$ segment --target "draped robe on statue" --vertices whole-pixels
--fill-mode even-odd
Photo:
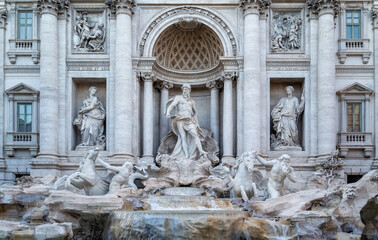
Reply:
[[[171,158],[175,158],[177,159],[181,158],[185,158],[185,153],[183,147],[183,139],[181,139],[181,135],[179,133],[177,125],[181,122],[184,130],[186,131],[186,139],[188,151],[189,159],[194,159],[197,155],[197,146],[195,142],[195,139],[191,133],[196,133],[202,143],[204,140],[204,134],[198,123],[197,114],[194,110],[194,101],[191,99],[187,100],[189,105],[191,103],[191,113],[189,117],[186,111],[180,111],[176,105],[172,111],[176,113],[171,116],[172,122],[172,129],[173,133],[177,136],[177,141],[174,149],[171,155]],[[175,100],[172,98],[167,101],[165,109],[167,110],[168,106]],[[175,97],[181,97],[180,95]]]
[[[301,114],[304,108],[303,103],[299,104],[297,97],[285,97],[281,98],[277,105],[273,109],[271,114],[273,121],[273,128],[276,132],[277,142],[277,146],[300,146],[298,138],[297,118],[299,114]]]

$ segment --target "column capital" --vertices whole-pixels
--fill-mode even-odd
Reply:
[[[38,3],[41,14],[46,14],[44,13],[51,14],[57,16],[58,11],[64,10],[68,9],[70,2],[70,0],[39,0]]]
[[[1,9],[0,12],[0,29],[3,28],[5,28],[7,17],[8,12],[7,11],[6,9]]]
[[[140,72],[139,75],[143,80],[143,81],[147,82],[148,81],[154,81],[154,73],[152,72]]]
[[[206,87],[212,90],[213,89],[219,89],[223,87],[223,82],[219,80],[214,80],[206,83]]]
[[[333,14],[335,17],[339,12],[340,8],[339,5],[340,1],[338,0],[306,0],[307,5],[310,10],[313,13],[318,14],[318,16],[325,14]]]
[[[127,14],[131,16],[133,13],[133,9],[136,5],[134,0],[105,0],[105,4],[107,4],[112,13],[119,14]]]
[[[262,11],[266,10],[269,6],[271,4],[272,0],[240,0],[240,2],[239,6],[242,8],[244,15],[245,16],[249,14],[255,14],[259,15],[261,11]]]
[[[158,81],[156,85],[156,88],[160,90],[168,90],[172,88],[173,88],[173,83],[166,81]]]
[[[225,81],[231,80],[230,81],[234,80],[234,78],[238,76],[238,73],[234,71],[226,71],[224,72],[223,72],[222,76],[222,80]]]

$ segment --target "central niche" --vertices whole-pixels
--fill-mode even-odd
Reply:
[[[219,58],[224,55],[224,49],[221,41],[215,32],[205,25],[194,20],[183,20],[178,23],[172,25],[163,31],[157,40],[153,50],[153,56],[155,56],[157,64],[166,69],[173,71],[183,71],[187,72],[194,71],[201,71],[211,69],[215,67],[219,64]]]

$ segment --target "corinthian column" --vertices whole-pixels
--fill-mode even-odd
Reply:
[[[212,131],[214,140],[219,144],[219,90],[222,86],[222,82],[220,81],[213,81],[206,83],[206,87],[210,89],[211,97],[210,120],[211,130]]]
[[[374,35],[373,39],[374,39],[373,45],[374,53],[374,70],[375,68],[374,75],[374,90],[376,94],[378,91],[378,38],[378,4],[374,4],[373,8],[372,9],[371,14],[373,18],[373,29]],[[378,167],[378,114],[378,100],[377,96],[375,96],[374,119],[374,126],[375,148],[375,153],[374,162],[372,168],[373,169],[377,169]],[[365,115],[368,116],[370,115]]]
[[[134,91],[133,93],[134,84],[132,76],[133,72],[131,54],[132,56],[131,25],[131,21],[132,9],[135,5],[134,0],[106,0],[106,2],[116,15],[115,58],[115,91],[114,95],[115,103],[115,112],[114,110],[115,119],[114,128],[116,129],[114,135],[114,157],[125,159],[124,158],[132,160],[134,156],[133,151],[133,126],[133,109],[134,105],[133,101]]]
[[[244,118],[243,122],[244,136],[244,151],[248,151],[255,150],[260,151],[260,146],[261,126],[260,122],[262,117],[260,104],[261,98],[260,59],[260,28],[259,17],[260,11],[270,4],[271,0],[241,0],[240,5],[244,14],[244,61],[244,71],[243,108]]]
[[[40,147],[39,160],[53,161],[57,158],[58,150],[58,129],[59,131],[58,106],[58,79],[59,75],[58,68],[58,35],[57,14],[61,4],[61,0],[40,0],[41,8],[40,42],[41,40],[40,51],[41,55],[40,60],[40,107],[41,111],[40,118]],[[54,162],[45,162],[48,164],[54,164]]]
[[[140,74],[144,82],[144,94],[143,117],[143,160],[145,163],[152,164],[154,159],[153,158],[153,85],[153,72],[146,72]]]
[[[234,128],[233,120],[233,111],[232,82],[235,76],[235,72],[225,72],[223,76],[224,88],[223,111],[223,152],[222,163],[230,166],[234,166],[235,162],[233,151],[233,126]]]
[[[165,106],[168,101],[169,97],[169,88],[170,90],[173,86],[173,84],[169,82],[165,81],[160,81],[157,86],[158,90],[159,88],[161,93],[160,104],[160,141],[168,134],[169,130],[169,119],[165,116],[164,112],[165,110]]]
[[[7,16],[7,10],[5,9],[0,9],[0,67],[0,78],[4,80],[4,70],[3,65],[4,67],[5,51],[5,28]],[[5,107],[4,100],[4,81],[1,81],[0,84],[0,134],[1,136],[5,136],[6,132],[4,130],[4,123],[5,119],[4,108]],[[6,166],[4,158],[3,148],[4,144],[4,137],[0,137],[0,181],[5,180],[5,172]],[[34,125],[36,124],[35,122]]]
[[[311,8],[318,13],[318,75],[317,73],[318,81],[318,128],[318,155],[328,154],[334,151],[336,147],[336,122],[335,111],[337,102],[336,101],[335,65],[335,33],[334,22],[336,3],[339,1],[327,0],[313,0],[308,2]]]

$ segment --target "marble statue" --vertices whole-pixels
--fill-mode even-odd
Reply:
[[[256,184],[254,183],[252,178],[254,165],[254,156],[252,152],[248,152],[242,154],[237,160],[236,164],[232,169],[235,174],[235,176],[231,179],[232,187],[231,193],[231,197],[241,197],[246,202],[254,196],[256,196],[257,192]]]
[[[166,111],[165,113],[167,117],[172,119],[172,130],[177,137],[177,141],[174,149],[172,155],[171,153],[171,158],[179,158],[194,159],[197,154],[197,149],[200,156],[208,154],[202,148],[201,142],[204,138],[204,134],[202,130],[199,126],[197,118],[197,112],[194,101],[190,98],[191,86],[188,84],[184,84],[182,87],[182,95],[178,95],[168,101],[166,105]],[[177,110],[175,114],[171,115],[173,109]]]
[[[83,189],[87,195],[91,196],[94,195],[105,195],[108,191],[108,184],[97,175],[95,168],[95,162],[97,158],[99,153],[99,148],[89,150],[87,154],[84,158],[76,172],[66,178],[65,184],[65,188],[67,188],[71,185],[79,189]]]
[[[89,88],[90,96],[85,99],[76,119],[74,120],[74,124],[80,129],[81,135],[81,141],[79,145],[80,147],[85,146],[97,146],[104,150],[105,146],[104,126],[105,116],[105,111],[102,104],[96,96],[97,92],[97,88],[93,86]]]
[[[75,38],[74,39],[74,49],[81,51],[87,51],[91,52],[102,51],[104,50],[105,42],[105,33],[104,24],[100,22],[94,15],[89,15],[86,11],[81,13],[77,13],[76,20],[74,24],[73,30]]]
[[[143,174],[137,172],[133,173],[133,164],[129,162],[126,162],[120,167],[111,166],[111,165],[104,161],[99,157],[98,156],[97,161],[107,169],[116,172],[117,174],[113,177],[109,186],[109,192],[106,194],[114,194],[118,192],[118,190],[127,186],[129,186],[133,188],[138,189],[134,182],[135,179],[148,179],[148,175],[144,168],[142,170]],[[137,168],[137,170],[141,170],[139,169]]]
[[[293,174],[294,172],[293,168],[289,165],[290,163],[290,155],[284,154],[277,160],[266,161],[265,159],[261,157],[254,151],[253,155],[259,162],[265,166],[271,166],[272,168],[270,173],[270,177],[267,185],[270,198],[277,198],[282,196],[286,194],[284,184],[286,177],[291,181],[295,183],[296,181]]]
[[[287,96],[280,99],[278,103],[273,109],[271,113],[272,118],[273,122],[273,128],[276,133],[276,138],[272,146],[274,150],[280,150],[287,149],[287,147],[300,147],[298,136],[298,130],[297,126],[298,120],[299,115],[303,112],[304,106],[304,97],[303,92],[301,98],[301,102],[293,95],[294,89],[292,86],[288,86],[285,88]]]

